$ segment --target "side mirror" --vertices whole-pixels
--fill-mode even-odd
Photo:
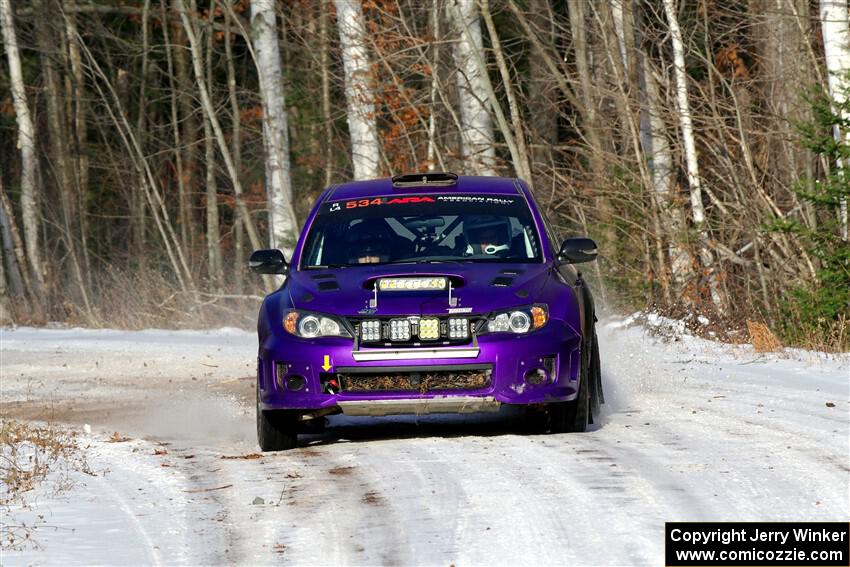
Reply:
[[[284,274],[288,273],[288,265],[282,252],[277,249],[263,249],[254,251],[251,255],[249,261],[249,269],[253,272],[263,274]]]
[[[592,239],[584,237],[567,238],[563,243],[559,252],[558,258],[565,262],[574,264],[587,262],[595,260],[597,256],[597,245]]]

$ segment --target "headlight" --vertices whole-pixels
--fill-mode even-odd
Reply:
[[[487,326],[487,332],[510,332],[522,334],[541,328],[548,322],[548,307],[542,304],[519,308],[497,313],[488,319]]]
[[[290,310],[284,313],[283,323],[284,329],[289,333],[302,338],[312,338],[328,336],[348,337],[352,336],[336,318],[320,314],[297,310]]]

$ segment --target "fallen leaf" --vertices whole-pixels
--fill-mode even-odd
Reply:
[[[258,453],[250,453],[250,454],[231,456],[226,456],[224,455],[219,458],[229,460],[252,460],[259,459],[263,456]]]

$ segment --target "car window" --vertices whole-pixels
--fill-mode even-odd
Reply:
[[[431,194],[380,197],[322,203],[307,236],[301,263],[303,268],[432,261],[506,262],[538,262],[542,260],[539,239],[526,202],[518,195],[483,195]]]

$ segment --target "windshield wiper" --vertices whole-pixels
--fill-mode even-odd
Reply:
[[[306,268],[311,270],[316,269],[329,269],[346,268],[350,266],[347,264],[328,264],[324,265],[314,265],[306,266]]]
[[[439,259],[402,259],[404,260],[399,260],[387,262],[383,262],[377,265],[388,265],[411,264],[439,264],[459,262],[464,260],[445,259],[447,260]]]

